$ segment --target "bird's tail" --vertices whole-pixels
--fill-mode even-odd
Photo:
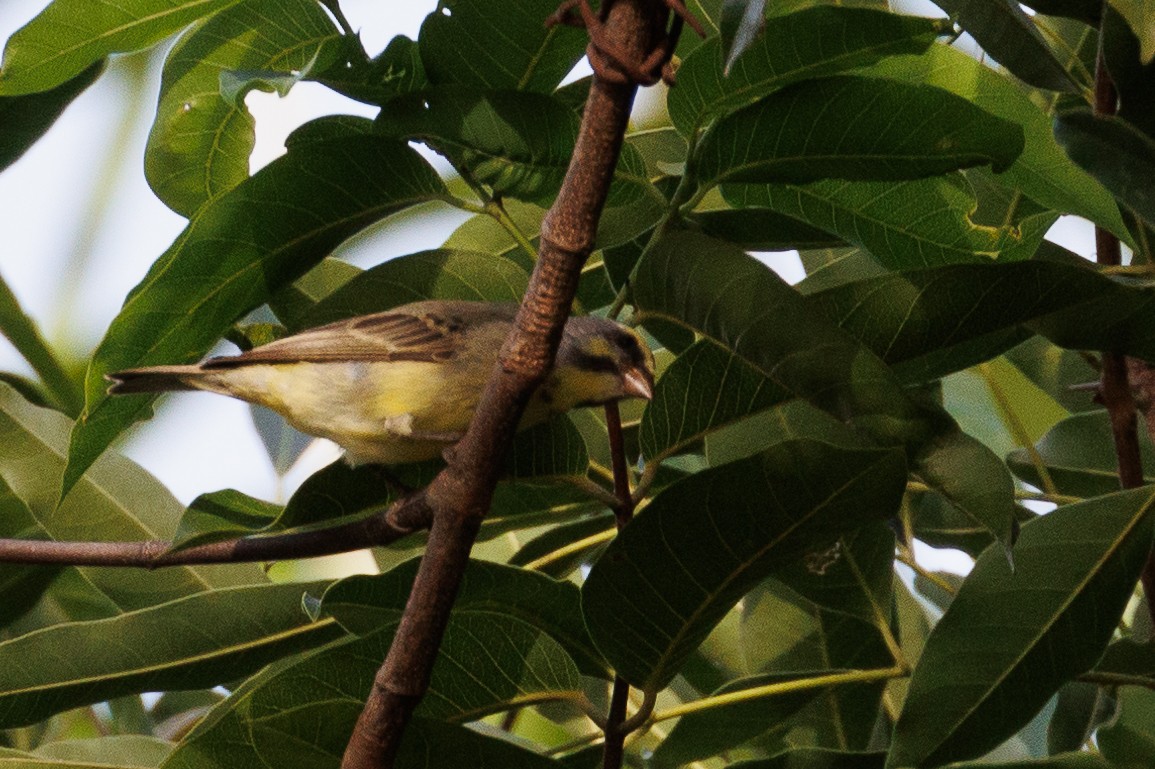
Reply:
[[[123,370],[109,374],[104,377],[112,383],[108,389],[108,394],[127,394],[201,389],[194,383],[202,373],[200,365],[170,365]]]

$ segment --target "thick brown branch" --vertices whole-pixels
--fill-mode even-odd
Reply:
[[[145,568],[150,569],[178,566],[284,560],[323,556],[389,544],[430,525],[429,510],[420,493],[398,503],[382,514],[325,529],[275,535],[253,536],[212,543],[171,552],[172,543],[163,539],[135,542],[101,542],[0,539],[0,563]]]
[[[637,85],[613,83],[594,76],[574,153],[558,198],[543,222],[540,253],[523,302],[466,435],[448,455],[449,465],[432,483],[425,494],[435,517],[431,534],[398,631],[351,737],[342,764],[343,769],[379,769],[392,766],[404,728],[424,694],[475,535],[489,505],[503,457],[528,398],[548,372],[575,294],[581,269],[594,243],[597,223],[612,180]],[[662,40],[667,13],[661,0],[619,0],[601,5],[608,12],[603,33],[621,49],[643,60]]]

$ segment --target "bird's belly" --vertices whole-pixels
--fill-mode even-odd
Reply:
[[[283,415],[289,423],[301,431],[330,439],[346,448],[354,461],[393,464],[437,457],[448,442],[444,437],[464,432],[476,406],[479,392],[470,388],[447,388],[444,381],[445,364],[402,361],[398,362],[358,362],[257,365],[244,367],[244,378],[238,382],[239,371],[232,372],[233,394],[265,405]]]

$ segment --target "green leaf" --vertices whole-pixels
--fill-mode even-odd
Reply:
[[[1146,0],[1107,0],[1112,8],[1122,15],[1129,25],[1141,44],[1140,59],[1143,64],[1150,64],[1155,58],[1155,11]]]
[[[390,138],[420,140],[447,157],[458,167],[471,173],[476,180],[489,186],[495,193],[545,205],[556,195],[572,156],[578,130],[579,116],[549,95],[506,91],[480,91],[466,86],[442,86],[392,100],[377,118],[376,129]]]
[[[1151,489],[1139,489],[1060,508],[1024,526],[1015,551],[1015,570],[1012,574],[1003,554],[991,548],[982,555],[929,639],[912,677],[907,698],[896,726],[888,766],[933,766],[986,753],[1027,723],[1062,684],[1090,668],[1102,654],[1131,595],[1152,543]]]
[[[657,691],[675,676],[682,664],[739,598],[762,578],[815,548],[824,550],[841,535],[894,512],[905,484],[906,469],[901,452],[849,451],[812,441],[795,441],[777,445],[755,457],[691,476],[658,494],[643,515],[626,527],[595,564],[582,589],[582,607],[591,635],[620,676],[646,691]]]
[[[641,323],[657,320],[687,327],[727,348],[779,386],[825,410],[853,423],[874,439],[889,444],[916,445],[928,437],[930,410],[913,402],[886,365],[847,334],[812,310],[803,298],[766,267],[735,247],[693,233],[679,232],[665,236],[639,264],[633,291]],[[754,315],[749,312],[750,307],[760,308]]]
[[[301,658],[279,662],[247,681],[189,734],[164,766],[168,769],[227,766],[231,769],[276,765],[305,769],[336,766],[378,668],[390,645],[395,625],[390,623],[363,637],[332,645]],[[504,594],[494,594],[495,583],[486,578],[497,566],[472,564],[463,587],[464,602],[457,604],[440,648],[429,689],[416,715],[460,722],[476,720],[485,714],[543,699],[574,698],[582,683],[577,667],[555,639],[525,620],[515,592],[507,609]],[[376,610],[399,617],[409,592],[408,580],[392,580],[383,574],[387,589],[371,591]],[[558,597],[556,591],[539,591],[548,578],[520,573],[532,581],[535,576],[538,589],[528,591],[525,596],[551,600]],[[538,606],[543,614],[555,613],[563,604]],[[581,620],[576,613],[570,613],[567,626]],[[401,569],[412,578],[414,564]],[[473,575],[482,575],[475,586],[469,582]],[[573,594],[566,603],[573,609]]]
[[[49,90],[68,81],[109,54],[132,51],[148,47],[195,21],[231,5],[238,0],[127,0],[120,2],[105,0],[54,0],[38,15],[10,37],[5,47],[0,77],[0,95],[16,95]]]
[[[454,83],[481,89],[510,89],[548,93],[554,89],[584,54],[587,39],[584,33],[564,25],[545,26],[545,21],[558,9],[554,0],[445,0],[423,22],[418,42],[423,63],[429,79],[433,84]]]
[[[1112,697],[1097,685],[1080,681],[1072,681],[1062,686],[1056,696],[1054,712],[1048,724],[1047,733],[1047,753],[1055,754],[1070,751],[1079,752],[1091,739],[1096,728],[1110,718],[1114,709]]]
[[[1098,730],[1096,737],[1096,742],[1109,765],[1121,769],[1139,769],[1150,765],[1151,758],[1155,755],[1155,737],[1150,726],[1155,716],[1155,692],[1139,687],[1123,687],[1119,693],[1119,713],[1111,724]]]
[[[580,566],[592,560],[592,556],[604,547],[609,537],[600,537],[614,528],[615,519],[611,512],[603,512],[568,523],[557,525],[528,541],[510,558],[509,563],[516,566],[527,566],[534,563],[534,570],[559,579],[564,578]],[[577,549],[572,547],[577,543],[591,538],[596,539],[585,546]],[[551,559],[548,563],[537,563],[547,557]]]
[[[0,96],[0,121],[4,126],[4,131],[0,138],[0,171],[4,170],[22,156],[55,122],[65,109],[104,72],[104,63],[101,59],[70,79],[51,89],[22,96]]]
[[[801,184],[826,179],[865,181],[916,179],[990,163],[996,172],[1005,170],[1024,149],[1021,127],[986,112],[943,89],[893,80],[838,76],[803,82],[777,92],[719,120],[703,137],[689,167],[703,188],[729,182]],[[895,115],[920,115],[919,121],[895,120]]]
[[[77,382],[69,375],[54,351],[41,334],[35,321],[25,313],[16,296],[6,282],[0,277],[0,332],[16,349],[36,372],[51,396],[53,404],[70,416],[78,415],[83,405],[83,397]],[[0,96],[0,123],[5,122],[2,106],[4,99]],[[15,387],[19,389],[17,382],[10,382]]]
[[[1118,95],[1118,116],[1142,131],[1149,137],[1155,138],[1155,62],[1149,60],[1145,66],[1141,61],[1141,42],[1116,10],[1111,5],[1103,16],[1101,30],[1103,58]],[[1154,15],[1151,23],[1155,23]]]
[[[1098,25],[1102,17],[1103,0],[1031,0],[1023,4],[1038,12],[1047,15],[1074,19],[1093,26]]]
[[[1119,491],[1118,461],[1114,451],[1114,440],[1109,416],[1105,410],[1100,409],[1070,416],[1055,426],[1035,444],[1035,449],[1041,457],[1056,488],[1060,493],[1087,498]],[[1041,489],[1044,484],[1030,455],[1023,447],[1013,451],[1007,458],[1007,463],[1017,476]],[[1138,438],[1145,482],[1155,482],[1155,449],[1146,430],[1138,430]]]
[[[288,330],[295,331],[308,327],[303,318],[319,302],[329,296],[364,270],[334,257],[327,257],[290,286],[285,287],[270,297],[268,304],[275,315]]]
[[[797,713],[802,708],[824,692],[822,688],[812,688],[778,695],[723,704],[683,716],[656,749],[652,758],[654,767],[675,767],[721,754],[778,727]],[[739,678],[712,692],[710,696],[717,696],[808,677],[804,674],[769,673]]]
[[[1098,409],[1089,393],[1072,389],[1075,385],[1084,385],[1098,379],[1098,374],[1085,357],[1077,352],[1060,348],[1041,337],[1035,336],[1007,352],[1004,357],[1044,393],[1068,412],[1075,413]]]
[[[710,433],[705,436],[705,453],[710,465],[717,466],[739,459],[743,459],[775,444],[794,439],[813,439],[845,448],[867,448],[870,444],[849,426],[803,400],[795,399],[754,415]]]
[[[156,479],[132,462],[114,453],[100,459],[75,485],[72,491],[57,505],[60,474],[64,468],[70,420],[57,412],[31,405],[6,386],[0,384],[0,478],[31,514],[40,537],[66,541],[129,541],[167,538],[174,528],[182,507]],[[153,572],[145,578],[131,570],[87,568],[80,569],[83,579],[122,611],[140,608],[216,587],[264,581],[258,567],[246,564],[220,568],[175,567]]]
[[[352,51],[344,60],[338,60],[327,70],[312,74],[310,78],[350,98],[376,105],[382,105],[397,96],[424,88],[428,85],[417,42],[403,35],[393,37],[382,53],[370,60],[364,61],[359,42],[346,37],[346,43]]]
[[[1155,139],[1149,138],[1126,121],[1115,117],[1096,117],[1087,109],[1076,109],[1061,114],[1055,120],[1055,136],[1072,160],[1103,184],[1122,203],[1130,208],[1150,225],[1155,225],[1155,193],[1149,181],[1155,174]]]
[[[1075,93],[1079,87],[1059,61],[1030,17],[1013,0],[933,0],[936,4],[958,21],[959,25],[974,37],[982,48],[1009,71],[1028,84],[1047,90]]]
[[[1155,642],[1149,641],[1143,643],[1125,638],[1110,644],[1094,671],[1155,679]]]
[[[710,38],[687,57],[678,71],[678,87],[670,91],[668,104],[671,120],[683,135],[691,135],[715,116],[736,110],[790,84],[868,64],[888,55],[920,52],[931,44],[942,29],[936,22],[872,10],[850,8],[816,7],[766,21],[763,33],[734,63],[728,77],[723,75],[725,68],[723,41],[719,38]]]
[[[776,574],[776,579],[819,607],[855,616],[869,623],[876,623],[879,617],[888,615],[893,585],[895,535],[888,525],[880,522],[867,525],[841,538],[825,551],[809,553],[806,558],[787,566]]]
[[[711,431],[789,399],[791,395],[741,359],[709,340],[702,340],[689,347],[666,369],[656,383],[653,400],[646,405],[640,426],[639,443],[643,456],[650,462],[659,461],[679,451]]]
[[[301,608],[301,600],[306,591],[323,589],[323,583],[306,584],[264,585],[209,591],[102,620],[64,624],[43,629],[0,644],[0,661],[9,660],[0,670],[0,723],[7,728],[34,723],[66,709],[139,692],[206,688],[249,675],[273,660],[333,641],[344,634],[333,620],[312,621]],[[22,664],[27,659],[37,659],[36,665]]]
[[[1106,189],[1067,157],[1052,135],[1052,118],[1011,81],[964,52],[948,45],[933,45],[923,55],[889,57],[863,70],[861,74],[899,79],[905,82],[922,83],[942,88],[970,100],[987,112],[1019,124],[1023,128],[1025,143],[1022,154],[999,178],[1040,204],[1054,210],[1081,216],[1105,227],[1128,242],[1130,238],[1115,202]]]
[[[428,299],[445,299],[499,302],[519,302],[528,284],[528,272],[517,262],[499,255],[455,248],[441,248],[397,257],[361,273],[316,303],[313,308],[303,314],[296,328],[307,328],[359,315],[382,311],[410,302]]]
[[[352,136],[325,142],[311,142],[277,160],[246,181],[199,209],[186,228],[130,295],[93,357],[86,381],[87,409],[72,435],[68,465],[62,484],[65,493],[99,454],[149,407],[151,397],[106,399],[104,375],[123,368],[151,364],[188,362],[202,355],[240,316],[267,300],[270,294],[300,277],[341,241],[369,224],[412,204],[444,196],[445,188],[428,164],[409,147],[370,136]]]
[[[546,632],[565,647],[587,674],[601,676],[605,674],[605,666],[581,620],[579,590],[571,583],[558,581],[537,572],[479,560],[470,560],[454,605],[454,612],[495,612],[517,618]],[[419,559],[413,559],[381,575],[348,577],[332,585],[323,595],[321,609],[353,634],[366,635],[398,622],[419,564]]]
[[[741,208],[767,208],[832,233],[849,243],[863,247],[889,269],[902,270],[955,263],[991,261],[999,257],[1000,252],[1016,244],[1019,235],[1013,228],[978,225],[969,216],[978,208],[973,192],[961,174],[950,174],[945,176],[904,182],[856,182],[830,180],[801,185],[768,185],[728,184],[722,188],[723,195],[731,205]]]
[[[766,759],[738,762],[730,765],[732,769],[880,769],[884,766],[886,754],[877,752],[840,751],[824,748],[797,748]]]
[[[336,58],[345,46],[340,33],[316,0],[245,0],[212,16],[183,35],[166,58],[156,116],[145,153],[145,176],[158,198],[175,211],[187,217],[207,201],[236,186],[249,176],[249,157],[255,142],[255,122],[242,101],[245,92],[261,85],[240,73],[266,71],[265,79],[279,75],[296,81]],[[226,85],[233,82],[232,94]]]
[[[794,249],[811,249],[836,247],[843,244],[842,239],[817,228],[792,218],[767,209],[747,208],[733,209],[697,210],[688,217],[701,226],[703,232],[714,238],[738,244],[747,250],[762,251],[778,251]]]
[[[173,541],[171,551],[179,550],[210,542],[242,536],[265,529],[275,521],[282,511],[281,506],[257,499],[232,489],[200,494],[189,506],[182,517]]]

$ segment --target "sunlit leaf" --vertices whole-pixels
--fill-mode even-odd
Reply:
[[[0,73],[0,95],[16,95],[48,90],[68,81],[109,54],[132,51],[150,46],[198,19],[208,16],[233,4],[238,0],[128,0],[121,2],[106,0],[55,0],[27,24],[10,37],[5,47]]]

